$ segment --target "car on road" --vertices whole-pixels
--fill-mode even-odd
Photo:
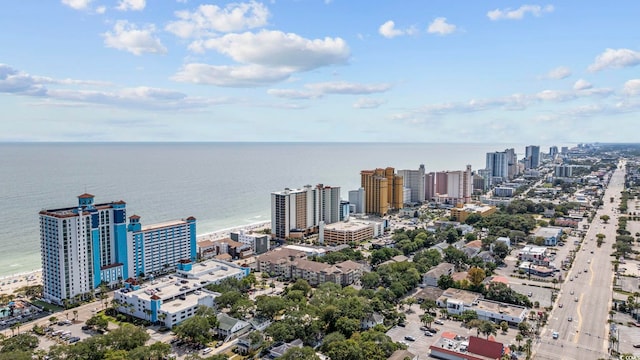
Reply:
[[[408,341],[415,341],[416,339],[412,336],[405,336],[404,339]]]
[[[578,297],[574,297],[574,301],[577,302],[579,301]]]
[[[633,347],[636,348],[640,348],[640,344],[634,344]]]
[[[532,292],[528,292],[528,297],[532,297],[533,293]]]
[[[554,339],[558,339],[559,335],[560,334],[556,331],[555,330],[552,334],[552,338]]]
[[[588,271],[587,267],[586,269],[585,267],[584,272],[587,273]]]
[[[559,308],[563,308],[563,304],[561,302],[559,305]]]
[[[571,290],[570,293],[572,296],[574,294],[574,290]]]
[[[566,319],[570,322],[572,322],[572,320],[573,320],[571,316],[570,316]]]

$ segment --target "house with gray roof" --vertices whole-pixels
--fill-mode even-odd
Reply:
[[[218,313],[217,318],[219,323],[216,329],[217,334],[221,337],[228,339],[235,335],[240,334],[243,330],[247,330],[251,325],[247,322],[242,320],[236,319],[224,313]]]

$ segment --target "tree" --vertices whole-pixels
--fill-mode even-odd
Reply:
[[[500,327],[502,332],[505,333],[508,331],[509,327],[508,323],[506,321],[502,321],[501,323],[500,321]]]
[[[311,292],[312,288],[309,284],[305,279],[299,279],[291,286],[291,290],[299,290],[303,292],[304,296],[308,296]]]
[[[601,247],[602,243],[603,245],[604,240],[606,237],[607,236],[601,233],[598,233],[596,236],[597,240],[596,242],[598,247]]]
[[[212,336],[210,332],[211,326],[207,318],[203,316],[197,316],[197,315],[187,319],[175,327],[174,331],[177,337],[183,339],[193,342],[204,344],[212,340]]]
[[[294,347],[286,351],[279,359],[286,360],[320,360],[320,358],[312,348],[307,346],[300,348]]]
[[[515,336],[515,340],[518,344],[519,347],[521,342],[524,338],[523,335],[519,333]]]
[[[530,329],[530,325],[528,322],[524,321],[523,321],[518,324],[518,328],[522,336],[527,336],[529,333]]]
[[[420,317],[421,322],[425,325],[425,326],[430,327],[434,320],[434,317],[427,313],[426,313]]]
[[[130,324],[124,324],[116,329],[109,332],[105,337],[108,343],[110,343],[113,349],[120,349],[129,351],[139,346],[143,346],[149,339],[150,335],[146,332],[144,328],[135,326]]]
[[[27,351],[29,352],[38,347],[39,340],[36,336],[24,333],[2,340],[2,348],[0,352],[5,353]]]
[[[490,335],[497,335],[497,331],[496,328],[492,322],[488,321],[483,321],[481,325],[480,326],[480,332],[485,335],[486,335],[487,339],[488,339]]]
[[[605,215],[600,216],[600,220],[602,220],[606,225],[610,219],[610,216],[605,214]]]
[[[441,275],[439,279],[438,280],[437,284],[440,289],[445,290],[454,286],[454,282],[453,278],[449,275]]]
[[[415,298],[411,296],[405,299],[405,303],[408,305],[409,309],[410,312],[411,310],[412,305],[417,302]]]
[[[341,333],[347,338],[352,337],[350,336],[360,329],[360,320],[358,319],[344,317],[340,317],[336,322],[336,329]]]
[[[436,302],[434,300],[430,299],[426,299],[420,304],[420,308],[424,310],[427,313],[431,313],[433,309],[437,308],[438,307]]]
[[[483,269],[476,267],[472,267],[468,272],[467,278],[475,288],[478,288],[479,286],[485,278],[486,276],[485,272]]]
[[[509,248],[507,244],[501,241],[502,242],[498,242],[494,243],[493,250],[493,254],[502,261],[509,253]]]
[[[380,277],[377,272],[365,272],[361,277],[360,281],[364,289],[373,289],[377,288],[380,284]]]
[[[73,310],[74,321],[77,321],[78,315],[78,310],[73,309],[75,310]]]
[[[103,317],[99,315],[95,315],[86,321],[86,325],[93,326],[99,329],[105,330],[108,326],[108,320]]]
[[[255,303],[257,312],[262,315],[272,320],[279,312],[284,310],[287,306],[286,300],[280,297],[270,296],[265,295],[261,295],[256,298]]]

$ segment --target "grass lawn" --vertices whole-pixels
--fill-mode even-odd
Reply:
[[[38,300],[34,300],[30,302],[37,306],[41,307],[47,311],[53,312],[57,312],[64,311],[64,308],[42,301]]]

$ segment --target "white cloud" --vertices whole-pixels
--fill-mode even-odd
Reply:
[[[290,89],[268,89],[267,92],[270,95],[281,98],[294,99],[311,99],[315,98],[322,97],[321,93],[314,91],[310,91]]]
[[[221,33],[236,32],[244,30],[262,27],[266,25],[270,14],[265,5],[254,1],[246,3],[230,3],[226,7],[222,8],[216,5],[205,4],[199,6],[194,12],[186,11],[179,11],[175,13],[178,20],[169,23],[164,29],[182,38],[196,38],[204,36],[214,35],[217,32]]]
[[[587,81],[583,79],[578,79],[574,84],[573,89],[576,90],[585,90],[590,89],[594,86],[592,84]]]
[[[368,94],[385,92],[391,89],[391,84],[382,83],[380,84],[364,84],[339,81],[341,82],[328,82],[309,84],[306,87],[324,94]]]
[[[632,96],[639,95],[640,93],[640,79],[631,79],[633,80],[628,80],[624,85],[623,92],[624,94]]]
[[[512,20],[518,20],[523,19],[526,14],[529,13],[534,16],[538,17],[545,13],[549,13],[554,11],[554,7],[551,5],[547,5],[543,7],[539,5],[522,5],[520,8],[513,10],[509,8],[501,9],[497,9],[486,12],[489,19],[493,21],[505,19]]]
[[[629,49],[612,49],[608,48],[601,54],[597,56],[593,64],[588,67],[588,71],[594,72],[610,68],[621,68],[635,66],[640,64],[640,53]]]
[[[281,89],[269,89],[266,93],[278,97],[292,99],[307,99],[320,98],[328,94],[355,95],[371,94],[385,92],[392,88],[391,84],[382,83],[378,84],[365,84],[340,81],[338,82],[327,82],[306,84],[305,87],[309,90]]]
[[[92,1],[93,0],[62,0],[62,3],[76,10],[82,10],[87,9]]]
[[[354,108],[361,109],[372,109],[377,108],[385,103],[386,103],[386,101],[377,99],[365,98],[359,98],[353,105]]]
[[[404,31],[397,29],[395,29],[395,25],[394,21],[390,20],[380,26],[378,32],[383,36],[387,38],[391,38],[399,36],[404,35]]]
[[[571,76],[572,72],[571,71],[568,67],[560,66],[549,71],[544,77],[544,78],[551,79],[555,79],[557,80],[566,78],[570,76]]]
[[[159,110],[169,110],[207,107],[213,105],[232,102],[227,98],[206,98],[190,97],[180,92],[173,90],[141,86],[117,89],[112,91],[88,90],[77,86],[106,86],[113,87],[113,84],[98,81],[69,79],[56,79],[48,77],[31,75],[13,68],[5,64],[0,64],[0,93],[37,97],[41,102],[37,105],[58,106],[63,106],[73,103],[96,104],[109,106]],[[49,84],[54,88],[47,88]]]
[[[106,7],[104,6],[100,6],[96,8],[95,11],[98,14],[104,14],[106,11]]]
[[[299,71],[306,71],[325,66],[337,64],[345,64],[349,57],[350,51],[345,41],[340,38],[307,39],[295,34],[264,30],[257,33],[246,32],[239,34],[228,34],[221,37],[192,43],[190,49],[197,52],[209,49],[217,51],[230,57],[237,62],[245,64],[257,64],[269,67],[287,68],[290,72]]]
[[[544,101],[556,101],[558,102],[571,100],[576,98],[577,95],[573,92],[556,90],[544,90],[536,94],[537,98]]]
[[[287,79],[292,74],[291,70],[282,68],[272,68],[259,65],[233,66],[219,66],[197,63],[192,63],[186,65],[177,73],[172,78],[173,81],[221,86],[226,87],[245,87],[264,86]]]
[[[114,26],[113,31],[102,34],[104,38],[104,45],[108,47],[130,52],[136,55],[140,55],[144,53],[148,53],[165,54],[167,50],[158,38],[153,36],[156,30],[152,24],[139,29],[136,25],[128,23],[127,21],[118,21]]]
[[[447,23],[446,18],[444,17],[438,17],[429,25],[427,31],[432,34],[447,35],[452,33],[456,31],[456,25],[451,24]]]
[[[134,11],[140,11],[144,9],[146,5],[146,0],[120,0],[116,9],[123,11],[133,10]]]

